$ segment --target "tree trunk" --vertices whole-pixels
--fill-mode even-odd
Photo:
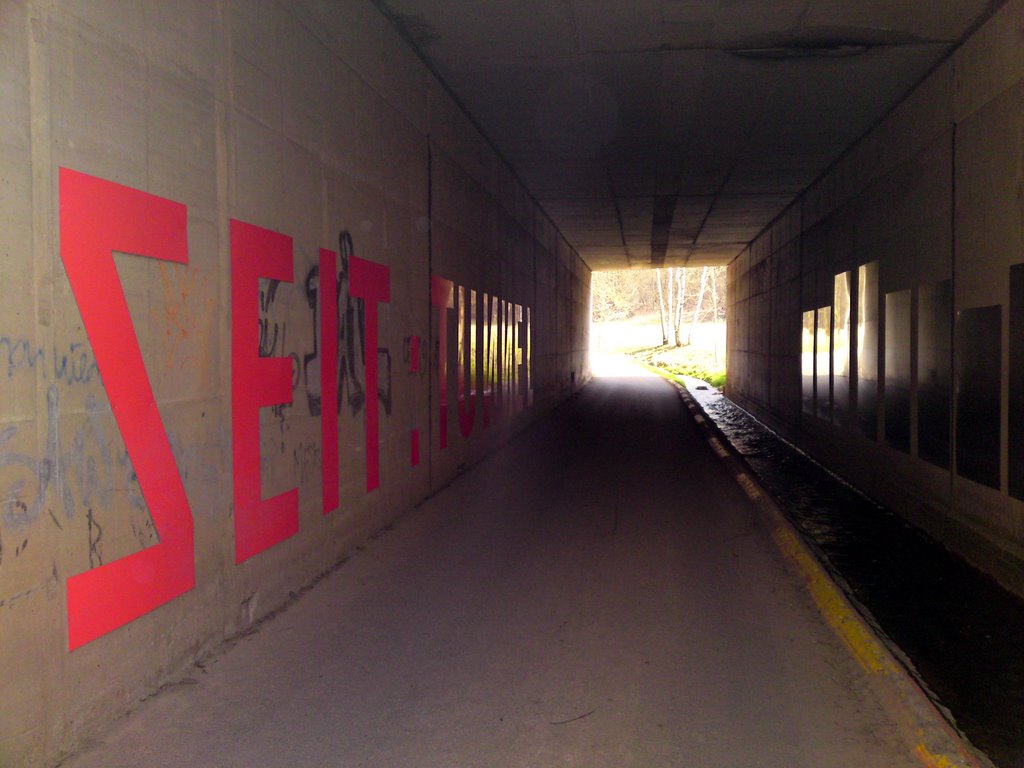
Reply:
[[[656,272],[659,309],[661,321],[662,339],[662,346],[668,345],[668,331],[666,321],[666,312],[662,281],[662,271],[660,268],[655,270]]]
[[[676,269],[676,273],[679,284],[677,293],[678,295],[678,301],[674,313],[673,322],[675,346],[679,347],[683,345],[682,338],[682,326],[686,292],[686,267],[681,267]]]
[[[703,267],[702,269],[699,289],[693,316],[688,335],[687,344],[692,343],[692,334],[699,319],[703,297],[705,292],[708,273],[708,267]]]
[[[718,289],[716,277],[717,269],[712,269],[709,275],[713,310],[713,321],[717,323],[719,310],[718,295]]]
[[[719,270],[718,268],[713,268],[710,273],[711,291],[713,310],[713,323],[717,326],[719,319],[718,287],[716,276]],[[714,361],[715,365],[719,365],[718,342],[718,334],[716,329],[714,339],[715,339],[713,347],[714,351]]]
[[[667,271],[667,325],[668,337],[666,344],[673,342],[674,325],[673,321],[675,308],[676,304],[675,299],[675,277],[673,268],[668,268]]]

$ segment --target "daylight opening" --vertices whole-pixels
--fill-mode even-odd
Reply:
[[[599,376],[633,375],[644,369],[672,378],[690,377],[700,379],[717,388],[724,386],[726,374],[726,266],[706,266],[593,272],[591,286],[591,362],[594,373]]]

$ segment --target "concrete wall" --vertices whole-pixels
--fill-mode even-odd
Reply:
[[[928,530],[1018,591],[1024,593],[1024,433],[1020,418],[1024,396],[1024,188],[1024,1],[1011,0],[886,118],[819,179],[730,265],[729,394],[822,460]]]
[[[297,0],[288,3],[137,0],[11,0],[0,4],[0,378],[0,766],[45,765],[187,664],[273,610],[347,552],[586,380],[589,271],[466,118],[368,1]]]

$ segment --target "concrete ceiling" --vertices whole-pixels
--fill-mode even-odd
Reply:
[[[727,263],[846,148],[875,123],[999,3],[990,0],[376,0],[381,8],[458,98],[592,269]]]

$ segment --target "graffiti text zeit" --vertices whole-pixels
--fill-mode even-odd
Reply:
[[[106,392],[159,539],[157,544],[67,579],[68,640],[71,651],[184,594],[195,586],[193,518],[182,480],[158,409],[113,256],[115,251],[186,265],[188,261],[186,205],[64,168],[60,170],[60,231],[61,255]],[[293,282],[293,240],[286,235],[233,219],[230,223],[231,277],[231,434],[235,561],[240,564],[299,532],[298,488],[264,499],[261,492],[260,409],[293,402],[293,358],[267,355],[268,330],[260,317],[260,281]],[[497,416],[518,412],[532,404],[530,308],[432,276],[430,290],[437,337],[438,448],[448,446],[449,313],[456,312],[458,419],[461,435],[470,436],[479,406],[484,427]],[[342,237],[342,286],[337,252],[319,249],[316,330],[319,340],[319,403],[339,403],[339,378],[355,374],[353,353],[338,363],[339,301],[343,286],[357,307],[364,392],[366,491],[374,491],[380,482],[378,339],[380,305],[390,302],[390,268],[354,255]],[[337,407],[320,407],[322,507],[325,516],[339,507],[339,432]],[[419,370],[419,336],[406,337],[410,371]],[[410,464],[419,463],[419,431],[410,432]]]

